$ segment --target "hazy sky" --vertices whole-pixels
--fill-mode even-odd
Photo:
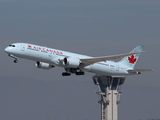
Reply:
[[[138,45],[143,45],[146,52],[141,55],[135,68],[151,68],[156,70],[156,72],[149,72],[136,76],[128,76],[122,88],[123,93],[121,97],[121,102],[119,106],[119,120],[138,120],[140,119],[145,120],[153,118],[155,119],[160,118],[159,112],[160,108],[159,102],[160,98],[159,61],[160,61],[159,49],[160,43],[160,0],[78,0],[53,0],[0,0],[0,48],[1,60],[0,65],[1,69],[0,76],[0,119],[7,120],[23,120],[36,120],[34,119],[42,120],[46,119],[51,120],[60,120],[64,119],[71,120],[95,120],[100,119],[100,105],[97,103],[99,99],[95,92],[97,88],[93,83],[91,76],[95,75],[87,72],[85,76],[77,76],[73,75],[69,77],[62,77],[61,74],[65,69],[57,67],[48,71],[39,69],[35,67],[35,62],[21,59],[19,59],[19,63],[15,64],[13,63],[13,59],[8,57],[4,50],[5,47],[12,43],[19,42],[26,42],[74,52],[94,56],[114,55],[129,52]]]

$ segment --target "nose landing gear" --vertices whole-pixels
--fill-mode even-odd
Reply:
[[[9,54],[9,57],[11,57],[15,59],[14,62],[14,63],[18,63],[17,57],[11,54]]]
[[[18,60],[16,59],[15,58],[14,63],[18,63]]]

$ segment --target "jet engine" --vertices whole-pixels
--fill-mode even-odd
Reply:
[[[46,69],[50,69],[54,67],[54,66],[47,63],[37,61],[35,65],[36,65],[37,68]]]
[[[63,65],[64,65],[69,68],[78,68],[80,64],[80,61],[78,59],[69,57],[65,57],[63,60]]]

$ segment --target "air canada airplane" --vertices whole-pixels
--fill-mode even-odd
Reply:
[[[17,58],[22,58],[31,60],[36,61],[36,64],[37,68],[46,69],[50,69],[56,66],[62,67],[66,70],[62,74],[62,76],[69,76],[72,74],[80,75],[84,75],[86,73],[84,72],[89,72],[101,75],[108,75],[114,77],[123,77],[127,75],[136,75],[142,73],[140,72],[149,71],[153,71],[149,69],[134,69],[134,67],[139,57],[142,52],[143,46],[138,46],[129,53],[110,56],[94,57],[73,53],[56,49],[52,48],[45,47],[37,45],[26,43],[14,43],[5,48],[5,52],[11,57],[15,59],[14,62],[16,63],[18,62]],[[114,62],[113,60],[118,59],[120,58],[124,58],[118,62]]]

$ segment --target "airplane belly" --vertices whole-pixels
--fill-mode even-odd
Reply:
[[[108,66],[97,64],[92,64],[94,65],[90,65],[91,71],[90,69],[91,72],[103,75],[111,75],[112,73]]]
[[[127,75],[127,73],[126,72],[119,69],[118,71],[115,66],[114,68],[112,65],[106,66],[108,65],[94,64],[92,65],[90,65],[90,71],[88,72],[92,72],[97,74],[106,75]]]

